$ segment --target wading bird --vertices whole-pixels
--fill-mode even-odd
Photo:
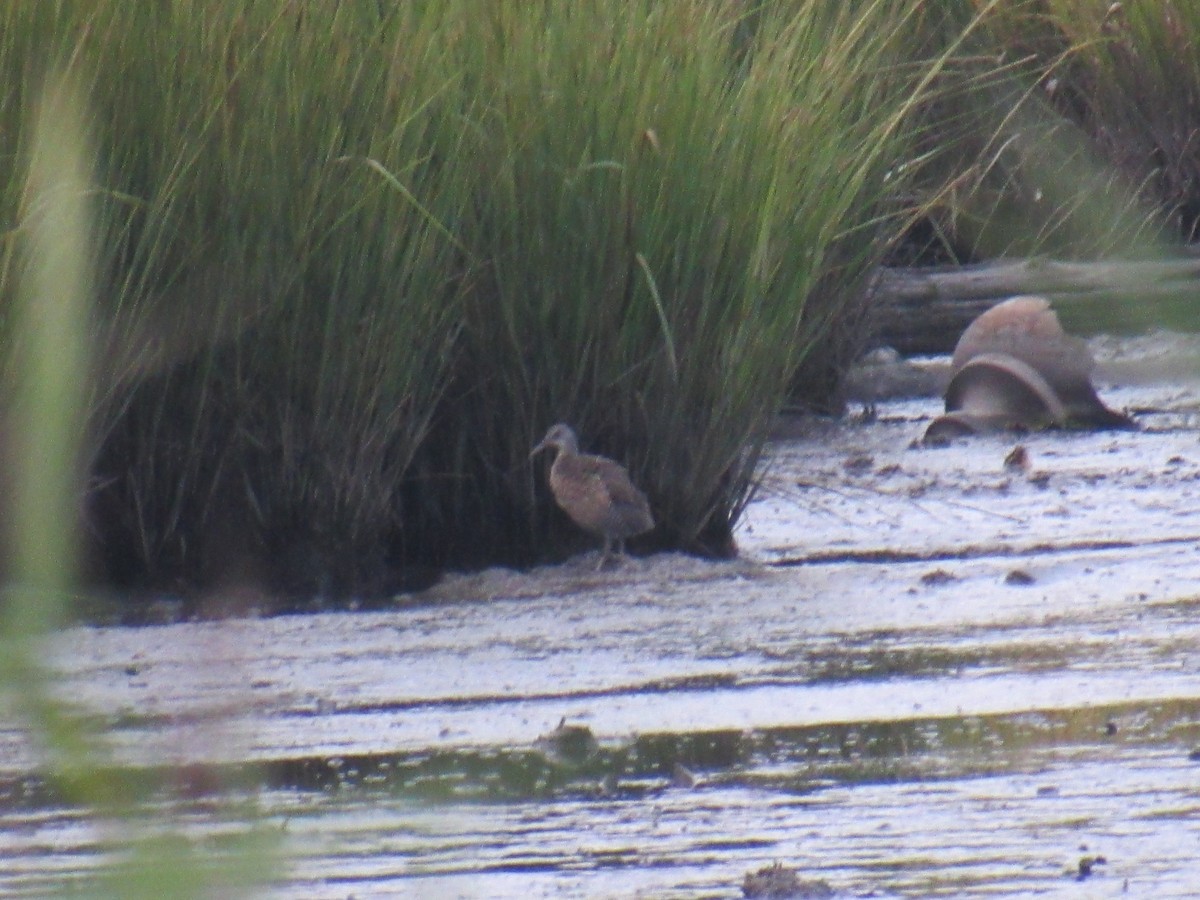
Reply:
[[[583,529],[603,537],[604,547],[597,568],[598,572],[609,558],[615,541],[618,555],[624,555],[624,539],[650,531],[655,525],[646,496],[632,483],[625,468],[613,460],[600,456],[580,453],[575,432],[566,424],[560,423],[551,427],[542,440],[531,452],[531,458],[542,450],[553,447],[557,450],[549,475],[549,483],[557,504]]]

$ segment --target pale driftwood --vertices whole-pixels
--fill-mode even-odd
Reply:
[[[1070,331],[1085,334],[1101,331],[1131,332],[1159,325],[1188,331],[1200,329],[1200,258],[1194,256],[1157,261],[1066,262],[1040,259],[1015,260],[969,266],[916,269],[881,269],[873,283],[879,341],[906,354],[949,352],[961,333],[975,317],[1003,300],[1016,295],[1037,294],[1049,299]]]

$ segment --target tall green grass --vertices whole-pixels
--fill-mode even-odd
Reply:
[[[464,360],[448,410],[423,459],[426,475],[457,477],[449,505],[439,495],[422,522],[450,520],[481,536],[485,554],[500,541],[540,544],[557,519],[540,486],[543,474],[526,463],[529,448],[549,424],[564,419],[577,426],[589,448],[624,459],[652,497],[663,543],[712,550],[725,546],[769,420],[782,404],[797,366],[854,300],[854,277],[871,261],[867,239],[826,295],[813,294],[838,238],[873,216],[883,204],[885,170],[904,147],[903,115],[918,73],[903,65],[902,46],[912,4],[736,3],[587,2],[569,6],[498,4],[466,21],[459,66],[468,75],[466,116],[473,140],[467,149],[481,189],[465,240],[481,267],[465,303]]]
[[[273,580],[292,573],[343,591],[380,569],[387,536],[398,524],[395,490],[447,384],[459,326],[460,248],[450,232],[469,198],[469,184],[433,155],[432,135],[459,122],[431,117],[427,105],[454,80],[429,17],[415,5],[401,4],[386,18],[359,5],[185,4],[135,10],[119,3],[65,5],[59,21],[43,26],[92,79],[92,102],[103,152],[105,276],[102,323],[108,397],[96,406],[96,481],[92,505],[108,540],[101,552],[109,565],[160,583],[168,578]],[[12,56],[27,59],[39,42],[29,26],[30,44]],[[280,573],[255,569],[280,558]]]
[[[101,1],[6,6],[0,60],[7,77],[0,117],[10,126],[24,105],[23,86],[46,58],[60,59],[85,80],[100,159],[97,346],[102,363],[91,408],[91,513],[102,571],[131,583],[238,581],[339,594],[384,590],[393,564],[531,560],[564,536],[527,451],[551,422],[570,420],[590,448],[624,459],[653,499],[660,545],[725,549],[770,418],[791,393],[817,405],[831,392],[825,373],[854,344],[863,276],[885,246],[912,136],[909,117],[936,61],[911,58],[921,4],[913,0],[747,2],[727,0],[354,4],[183,2],[147,7]],[[0,191],[4,221],[19,223],[13,181]]]
[[[958,55],[940,83],[931,108],[928,151],[941,159],[926,172],[938,195],[929,205],[930,218],[952,256],[963,259],[1042,254],[1079,259],[1148,257],[1171,252],[1183,241],[1195,240],[1200,216],[1200,152],[1193,135],[1200,79],[1194,48],[1200,36],[1200,10],[1189,2],[1098,4],[1074,0],[1006,0],[985,11],[966,52]],[[971,4],[960,4],[944,39],[956,39],[963,24],[979,11]]]
[[[1200,148],[1194,135],[1200,106],[1200,6],[1185,0],[1095,5],[1075,0],[1047,0],[1045,10],[1048,29],[1060,35],[1069,50],[1056,105],[1091,136],[1104,159],[1130,183],[1140,187],[1143,198],[1165,212],[1175,232],[1188,242],[1200,239]]]

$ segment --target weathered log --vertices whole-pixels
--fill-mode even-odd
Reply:
[[[1103,332],[1130,333],[1157,326],[1187,331],[1200,330],[1200,257],[1193,256],[1153,261],[1066,262],[1042,259],[1015,260],[969,266],[916,269],[881,268],[872,285],[879,342],[907,355],[949,352],[966,326],[981,313],[1014,295],[1035,294],[1048,298],[1069,331],[1084,334]]]

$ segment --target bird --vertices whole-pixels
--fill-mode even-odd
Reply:
[[[577,436],[569,424],[559,423],[552,426],[530,454],[530,459],[543,450],[554,447],[556,453],[549,475],[549,485],[557,503],[579,527],[604,538],[604,546],[597,568],[598,572],[609,559],[615,542],[618,555],[624,555],[624,539],[650,531],[655,524],[647,498],[633,483],[626,469],[615,461],[602,456],[580,453]]]

